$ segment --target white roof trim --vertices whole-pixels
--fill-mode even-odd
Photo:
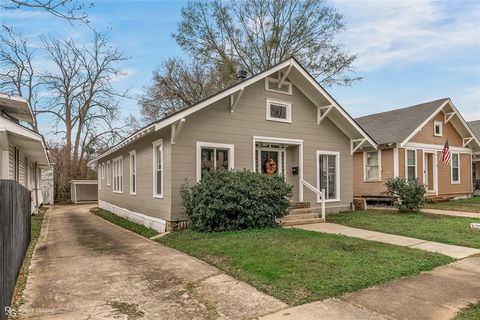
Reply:
[[[454,110],[454,115],[457,115],[460,120],[464,126],[470,134],[474,141],[480,146],[480,142],[466,122],[458,111],[458,110],[450,99],[448,99],[438,108],[420,125],[402,142],[401,142],[400,146],[403,147],[430,121],[438,114],[438,112],[442,111],[444,107],[449,103],[450,107]]]

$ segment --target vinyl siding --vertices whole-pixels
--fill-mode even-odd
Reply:
[[[364,152],[358,152],[354,154],[354,178],[353,182],[354,196],[377,196],[386,190],[385,183],[389,178],[393,178],[394,176],[393,153],[393,149],[382,149],[381,152],[381,181],[364,181]]]
[[[444,116],[443,112],[440,112],[430,121],[410,140],[411,142],[429,144],[444,145],[447,138],[448,138],[450,146],[462,147],[463,145],[462,137],[460,136],[454,126],[449,122],[445,124],[444,121]],[[442,122],[442,136],[434,136],[434,122],[437,121]]]
[[[170,220],[171,204],[171,176],[172,172],[171,161],[171,156],[170,131],[165,129],[159,132],[152,133],[145,137],[109,155],[101,160],[98,164],[110,162],[110,170],[113,170],[112,160],[119,156],[123,156],[123,193],[113,193],[113,173],[112,175],[111,184],[107,186],[107,178],[99,180],[101,184],[101,190],[99,190],[99,199],[128,210],[148,215],[165,220]],[[164,190],[163,195],[163,199],[153,197],[153,147],[152,142],[161,138],[163,139]],[[129,152],[136,149],[137,178],[136,195],[130,195],[130,169]]]

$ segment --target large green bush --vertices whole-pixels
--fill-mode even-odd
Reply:
[[[386,194],[391,197],[395,199],[395,204],[400,212],[415,211],[419,211],[420,208],[425,202],[426,185],[422,184],[416,180],[408,180],[401,178],[393,178],[387,180],[386,184],[387,188]]]
[[[216,170],[206,174],[199,183],[193,186],[184,185],[181,193],[183,205],[191,222],[191,228],[200,231],[217,231],[272,227],[277,225],[276,219],[284,216],[288,213],[289,199],[292,193],[292,187],[286,184],[282,176],[268,176],[245,170],[239,171]]]

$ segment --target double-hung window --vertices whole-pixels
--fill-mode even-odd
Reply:
[[[407,150],[406,153],[406,176],[408,181],[417,179],[417,161],[416,150]]]
[[[381,179],[381,151],[379,150],[377,151],[372,151],[364,152],[364,165],[365,171],[364,173],[365,181],[380,181]]]
[[[120,157],[113,159],[113,192],[118,193],[123,193],[123,158],[121,155]]]
[[[205,173],[214,170],[219,169],[223,169],[230,170],[234,168],[234,146],[230,144],[223,144],[203,142],[197,142],[197,181],[201,180]]]
[[[164,175],[163,168],[163,141],[164,140],[160,139],[153,142],[153,197],[159,198],[163,198],[163,186],[164,188],[163,179]]]
[[[320,190],[325,190],[325,197],[326,201],[340,201],[340,156],[339,152],[325,151],[317,151],[317,188]],[[317,201],[321,202],[321,198],[318,195]]]
[[[457,153],[452,153],[451,156],[451,183],[454,184],[459,184],[460,182],[460,161],[459,154]]]
[[[107,161],[106,168],[107,172],[106,173],[107,185],[110,186],[111,184],[111,180],[112,174],[111,165],[110,161]]]
[[[440,136],[441,138],[442,134],[442,122],[440,121],[434,121],[434,136]]]
[[[134,150],[130,152],[130,157],[129,155],[130,161],[129,160],[130,173],[130,194],[135,195],[136,193],[136,151]]]

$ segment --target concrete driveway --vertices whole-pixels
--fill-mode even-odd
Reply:
[[[236,319],[253,318],[271,313],[287,307],[284,303],[260,292],[251,286],[227,276],[214,267],[194,258],[146,239],[131,232],[122,229],[88,212],[90,205],[55,207],[47,213],[38,244],[33,257],[28,280],[24,295],[25,303],[21,308],[21,317],[29,319],[212,319],[221,318]]]

